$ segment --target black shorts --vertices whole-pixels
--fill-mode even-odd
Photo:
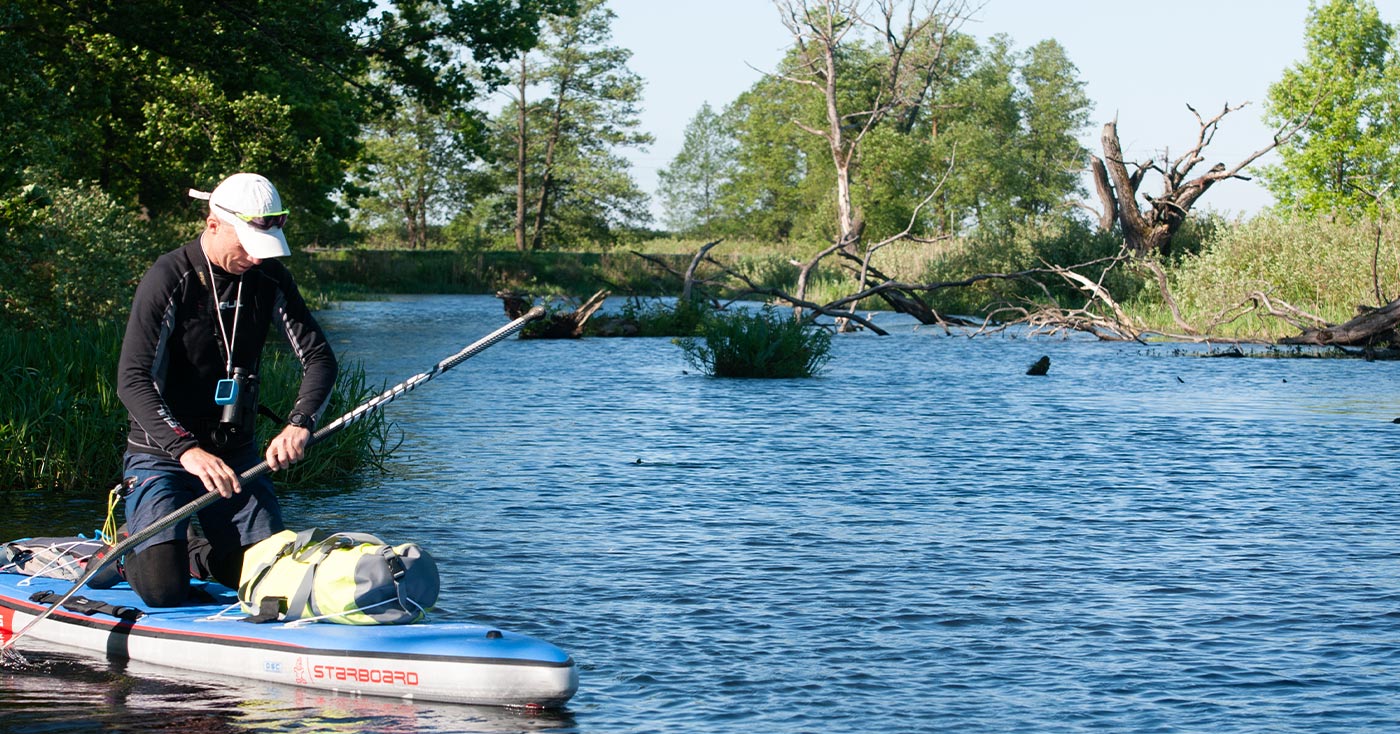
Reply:
[[[185,470],[178,460],[148,454],[128,453],[125,457],[124,475],[131,490],[126,499],[125,513],[129,532],[134,534],[202,496],[207,491],[199,479]],[[253,544],[285,528],[270,477],[263,474],[244,483],[241,490],[232,497],[218,500],[198,512],[201,529],[214,548],[223,550]],[[157,543],[186,538],[190,519],[186,517],[139,544],[132,552],[137,552]],[[254,444],[222,458],[239,474],[262,460]]]

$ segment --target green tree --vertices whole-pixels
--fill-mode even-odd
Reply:
[[[836,215],[837,244],[849,254],[862,236],[864,221],[854,201],[852,181],[857,177],[863,141],[888,118],[898,119],[900,112],[925,96],[927,86],[935,83],[949,37],[969,12],[966,2],[928,4],[890,0],[872,5],[858,0],[775,0],[783,23],[793,38],[795,59],[778,72],[780,77],[820,100],[820,116],[792,120],[796,126],[825,143],[830,158]],[[796,296],[803,297],[807,267],[799,277]]]
[[[574,0],[405,0],[377,3],[372,0],[176,3],[165,0],[9,0],[0,17],[0,86],[19,100],[0,105],[0,149],[8,153],[0,169],[0,186],[19,186],[25,169],[38,165],[54,169],[63,179],[93,181],[121,204],[157,217],[195,211],[185,193],[190,186],[211,186],[230,171],[256,169],[274,179],[300,214],[291,227],[314,237],[334,213],[331,194],[342,186],[347,168],[357,155],[359,127],[379,111],[394,107],[398,88],[435,109],[466,104],[502,78],[495,65],[534,44],[542,13],[571,11]],[[383,69],[382,80],[371,80],[366,73],[372,63]]]
[[[934,155],[939,167],[952,169],[936,208],[942,224],[951,232],[975,228],[1003,229],[1013,218],[1015,191],[1022,173],[1018,171],[1023,119],[1015,79],[1017,58],[1008,36],[993,36],[984,49],[964,35],[954,41],[956,60],[944,85],[936,91],[934,109],[919,129],[926,132],[934,146]]]
[[[409,248],[424,248],[428,245],[430,225],[443,223],[459,213],[467,196],[465,192],[475,172],[475,142],[480,132],[474,117],[450,113],[433,113],[422,101],[410,100],[396,111],[368,127],[364,141],[365,164],[357,177],[357,185],[372,193],[358,200],[355,219],[363,227],[372,229],[388,227],[400,232]]]
[[[138,277],[160,251],[153,243],[152,226],[115,202],[95,185],[69,186],[44,172],[28,172],[33,182],[0,197],[0,295],[0,320],[27,330],[75,322],[123,322]]]
[[[1008,37],[997,35],[981,46],[971,37],[953,33],[932,49],[932,39],[908,51],[918,57],[924,74],[909,78],[899,96],[906,101],[863,135],[858,154],[853,157],[849,184],[854,220],[878,240],[911,226],[915,237],[986,230],[1003,237],[1013,227],[1066,212],[1071,199],[1080,195],[1079,168],[1085,152],[1077,140],[1091,107],[1074,67],[1053,40],[1019,52]],[[734,140],[733,159],[719,202],[723,228],[766,238],[793,237],[834,241],[839,235],[837,202],[831,183],[835,166],[826,139],[807,133],[791,121],[820,119],[825,114],[822,96],[772,76],[759,81],[726,109],[725,118]],[[870,102],[881,81],[887,53],[877,45],[848,43],[837,56],[837,99],[846,107]],[[793,51],[780,68],[800,66],[802,57]],[[938,197],[915,214],[923,195],[938,190]]]
[[[1021,173],[1016,193],[1017,208],[1028,217],[1042,217],[1064,208],[1068,199],[1082,196],[1081,174],[1088,151],[1078,141],[1078,135],[1088,125],[1092,103],[1085,92],[1085,85],[1063,47],[1056,40],[1044,40],[1029,48],[1019,69],[1021,83],[1018,96],[1023,122],[1019,137],[1021,162],[1017,170]]]
[[[668,166],[660,171],[658,191],[666,214],[666,225],[674,231],[697,231],[708,237],[711,233],[711,225],[719,214],[718,203],[720,189],[725,184],[732,161],[734,142],[720,115],[706,101],[687,125],[681,150]]]
[[[1395,44],[1396,29],[1383,22],[1371,0],[1331,0],[1321,5],[1311,4],[1307,24],[1305,58],[1285,71],[1281,79],[1270,87],[1265,119],[1280,125],[1313,112],[1310,119],[1292,140],[1279,148],[1281,162],[1264,170],[1263,178],[1278,202],[1290,202],[1303,212],[1362,211],[1376,203],[1366,190],[1377,190],[1400,177],[1400,65]]]
[[[764,77],[727,107],[723,114],[725,125],[734,135],[733,161],[727,179],[720,188],[717,202],[722,231],[762,239],[784,241],[812,227],[812,211],[823,209],[825,186],[821,186],[815,195],[808,184],[810,170],[821,165],[820,149],[811,138],[790,123],[802,107],[791,86],[771,77]]]
[[[540,249],[548,239],[609,239],[617,225],[646,220],[646,197],[631,178],[626,160],[616,153],[618,148],[646,146],[652,137],[637,130],[643,80],[626,66],[632,52],[609,44],[614,13],[606,7],[605,0],[581,0],[577,16],[549,16],[545,34],[536,54],[524,54],[511,66],[513,100],[495,119],[497,160],[512,160],[516,180],[502,187],[514,203],[513,229],[518,250]],[[536,90],[544,93],[538,100],[530,97]]]
[[[960,37],[953,48],[954,61],[944,85],[936,93],[935,110],[929,115],[926,130],[935,142],[935,156],[940,166],[953,168],[937,210],[950,231],[976,228],[1004,235],[1012,228],[1065,209],[1069,199],[1082,193],[1078,178],[1087,152],[1076,138],[1087,122],[1091,104],[1073,66],[1058,43],[1046,40],[1023,52],[1015,49],[1007,36],[997,34],[980,47],[969,37]]]

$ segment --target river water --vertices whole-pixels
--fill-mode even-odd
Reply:
[[[23,648],[38,667],[0,676],[0,731],[417,732],[658,732],[1127,731],[1330,732],[1400,731],[1400,503],[1394,450],[1400,430],[1400,364],[1318,359],[1198,359],[1178,345],[1107,344],[1085,339],[962,338],[883,315],[892,336],[844,335],[834,339],[834,359],[817,379],[763,381],[704,378],[665,338],[504,342],[386,408],[404,436],[387,475],[368,477],[362,486],[284,495],[289,524],[368,532],[424,544],[443,566],[442,617],[479,621],[544,638],[568,650],[580,664],[581,689],[565,711],[544,714],[340,697],[111,662],[40,646]],[[392,384],[429,367],[503,322],[499,301],[485,297],[405,297],[386,302],[350,303],[321,316],[340,354],[363,362],[374,381]],[[1045,378],[1023,373],[1042,354],[1053,360]]]

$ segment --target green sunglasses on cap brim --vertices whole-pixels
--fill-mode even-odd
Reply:
[[[242,221],[258,229],[266,231],[275,228],[280,228],[284,226],[288,218],[289,210],[285,210],[278,212],[272,212],[255,215],[249,215],[235,211],[219,204],[215,203],[213,205],[233,215]]]

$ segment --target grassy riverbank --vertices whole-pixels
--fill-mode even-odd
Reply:
[[[1348,320],[1360,305],[1378,306],[1400,295],[1400,247],[1393,222],[1372,220],[1348,221],[1296,220],[1265,214],[1248,220],[1227,221],[1213,215],[1195,219],[1179,234],[1164,268],[1182,317],[1194,327],[1227,338],[1276,339],[1298,332],[1295,326],[1248,303],[1257,293],[1336,323]],[[682,283],[680,277],[703,240],[655,239],[635,245],[647,258],[629,251],[575,252],[345,250],[311,252],[301,266],[329,293],[490,293],[507,288],[539,295],[560,294],[582,297],[604,287],[618,296],[678,296]],[[1007,273],[1052,265],[1069,265],[1115,256],[1122,241],[1115,234],[1095,232],[1084,224],[1063,222],[1035,229],[932,243],[900,243],[879,250],[872,263],[885,275],[910,283],[953,282],[984,273]],[[1047,295],[1064,307],[1082,306],[1086,295],[1069,281],[1042,276],[1037,283],[1024,280],[987,280],[970,287],[945,288],[926,294],[930,304],[945,314],[983,315],[1002,305],[1044,301]],[[725,242],[710,252],[711,257],[760,284],[793,292],[798,265],[823,247],[823,243],[735,242]],[[1106,288],[1130,316],[1150,328],[1180,333],[1154,279],[1145,269],[1119,266],[1087,270],[1087,274]],[[834,256],[827,258],[809,283],[808,300],[831,301],[855,290],[851,275]],[[861,303],[862,311],[889,308],[876,298]],[[717,269],[705,264],[699,273],[712,275]]]
[[[654,296],[678,294],[682,280],[665,269],[683,273],[694,254],[675,244],[660,251],[648,249],[646,255],[665,264],[665,268],[630,251],[596,252],[558,251],[519,252],[494,250],[462,252],[454,250],[318,250],[305,253],[304,269],[310,272],[318,286],[334,292],[357,293],[491,293],[508,288],[540,295],[588,295],[603,288],[623,295]],[[778,285],[785,283],[781,256],[748,252],[714,255],[717,260],[765,283]]]

